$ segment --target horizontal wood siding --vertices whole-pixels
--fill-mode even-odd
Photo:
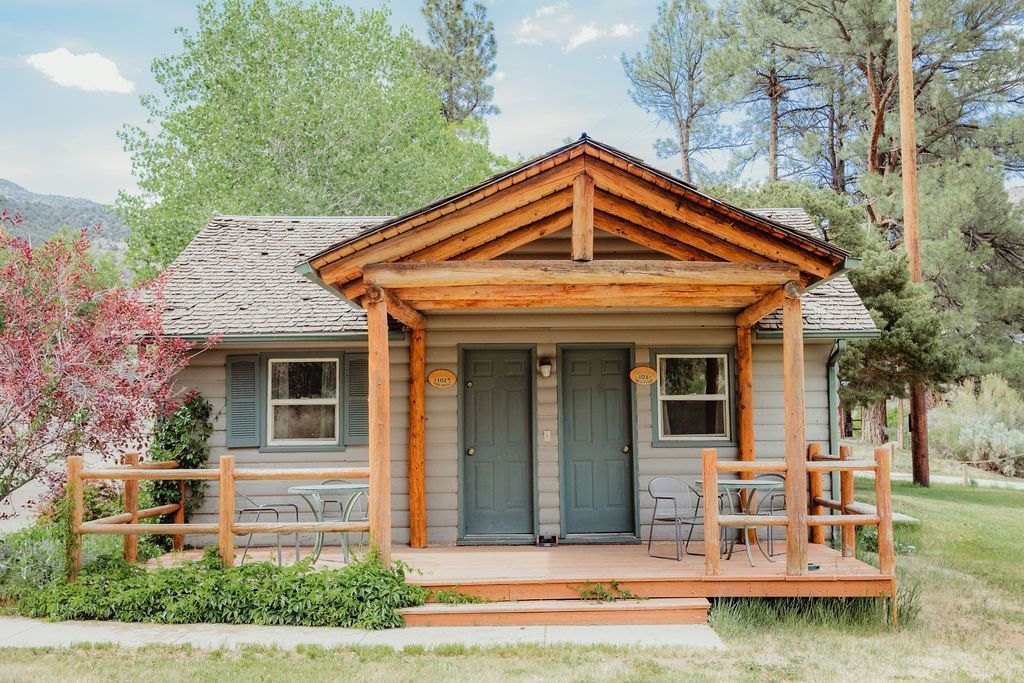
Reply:
[[[635,344],[636,364],[652,364],[651,350],[680,347],[734,347],[736,338],[731,315],[712,313],[579,313],[500,315],[437,314],[429,317],[426,356],[427,372],[442,368],[458,371],[459,344],[535,344],[538,357],[557,358],[557,344],[606,343]],[[458,388],[441,389],[426,385],[426,452],[425,475],[428,544],[454,544],[458,537],[459,479]],[[212,402],[216,417],[209,465],[215,467],[221,454],[235,454],[239,466],[367,464],[366,446],[350,446],[342,453],[261,453],[256,449],[225,448],[225,357],[230,354],[297,348],[325,348],[365,350],[365,346],[351,344],[219,349],[202,354],[179,377],[179,384],[197,389]],[[653,503],[646,489],[652,477],[667,475],[694,481],[700,474],[700,447],[655,447],[653,437],[652,386],[635,386],[638,471],[637,491],[643,536],[646,540]],[[560,532],[557,368],[550,378],[536,376],[537,450],[536,495],[538,501],[540,533],[553,534]],[[755,341],[753,346],[756,458],[783,459],[782,349],[780,341]],[[408,354],[406,341],[392,341],[392,500],[395,543],[408,542],[407,452]],[[828,430],[826,361],[831,348],[830,342],[808,342],[805,350],[807,393],[807,439],[827,443]],[[313,519],[301,500],[285,491],[293,482],[252,482],[239,483],[239,490],[262,503],[300,503],[301,520]],[[193,521],[211,523],[216,522],[216,482],[212,483],[205,503]],[[721,459],[738,458],[734,445],[719,448]],[[669,539],[671,528],[660,524],[654,538]],[[825,490],[829,492],[830,478],[824,477]]]

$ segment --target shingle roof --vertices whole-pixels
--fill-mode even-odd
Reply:
[[[802,305],[805,332],[843,331],[848,332],[871,332],[877,329],[868,312],[846,276],[840,276],[811,289],[802,298]],[[824,237],[810,215],[802,208],[758,208],[749,211],[790,226],[820,239]],[[779,309],[758,322],[758,329],[768,331],[782,331],[782,313]]]
[[[166,334],[181,336],[232,335],[289,335],[355,333],[367,331],[364,313],[292,270],[296,266],[324,248],[387,221],[388,217],[333,217],[217,216],[209,222],[171,265],[165,294],[167,305],[164,321]],[[872,320],[845,275],[812,289],[804,298],[805,332],[843,331],[868,332],[876,330]],[[803,209],[757,209],[751,211],[820,238],[820,232]],[[763,330],[781,330],[781,315],[778,311],[763,319],[758,327]]]
[[[341,237],[354,235],[383,221],[386,217],[321,218],[264,216],[260,217],[222,216],[213,218],[195,237],[171,265],[165,294],[168,305],[164,320],[165,333],[179,336],[283,334],[316,334],[366,331],[365,312],[352,307],[294,271],[295,265]]]

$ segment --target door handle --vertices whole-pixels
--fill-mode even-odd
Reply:
[[[629,445],[625,445],[624,447],[623,445],[622,452],[625,453],[629,453],[630,451],[630,447]]]
[[[469,456],[474,456],[475,454],[475,448],[470,447],[466,449],[466,455]]]

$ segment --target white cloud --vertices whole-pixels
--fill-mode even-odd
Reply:
[[[515,43],[523,45],[540,45],[548,43],[557,43],[562,45],[562,50],[567,53],[572,51],[583,45],[602,38],[623,38],[633,36],[639,30],[634,24],[616,23],[606,26],[594,22],[578,23],[570,4],[564,1],[548,5],[544,5],[522,19],[516,33]]]
[[[493,76],[495,82],[500,82],[506,79],[506,72],[500,70],[496,70]]]
[[[63,46],[50,52],[32,54],[26,59],[27,63],[35,68],[51,80],[59,85],[78,88],[88,92],[111,93],[128,93],[134,91],[134,84],[121,75],[115,62],[97,53],[74,54]]]

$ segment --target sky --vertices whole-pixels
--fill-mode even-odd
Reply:
[[[149,70],[152,59],[178,51],[182,42],[173,29],[196,26],[193,0],[0,0],[0,89],[7,101],[0,110],[0,176],[37,192],[83,197],[105,203],[111,202],[119,190],[134,190],[130,161],[116,134],[123,124],[147,125],[139,96],[160,94]],[[670,131],[632,103],[619,57],[624,52],[631,55],[642,47],[656,12],[657,0],[626,2],[611,0],[488,0],[488,12],[495,25],[498,48],[494,101],[502,113],[489,119],[493,151],[515,157],[540,154],[583,132],[672,171],[678,167],[678,160],[657,160],[653,142]],[[392,0],[393,23],[410,26],[418,37],[426,31],[417,0]],[[347,4],[358,7],[379,6],[380,2],[352,0]]]

